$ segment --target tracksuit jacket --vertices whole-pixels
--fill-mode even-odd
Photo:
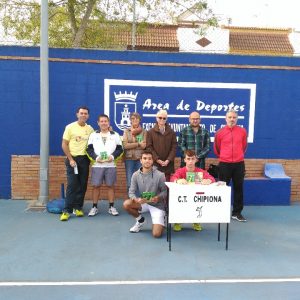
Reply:
[[[231,163],[235,163],[244,161],[244,154],[247,148],[247,133],[245,129],[241,127],[236,125],[237,126],[230,127],[226,125],[226,126],[217,131],[215,135],[214,146],[214,150],[215,154],[219,157],[219,162]]]
[[[87,150],[86,151],[88,156],[93,163],[93,167],[109,167],[114,166],[117,159],[123,154],[123,150],[122,143],[120,137],[117,132],[111,131],[110,130],[107,140],[105,144],[103,143],[101,135],[99,130],[97,130],[90,135],[88,142]],[[103,151],[107,152],[108,155],[112,155],[114,159],[114,162],[106,162],[101,164],[96,162],[97,159],[101,152],[103,152]]]
[[[175,173],[171,176],[170,181],[173,182],[174,182],[179,179],[186,179],[188,171],[186,167],[182,167],[182,168],[177,169]],[[203,174],[203,179],[209,179],[212,181],[210,182],[215,182],[215,181],[214,177],[209,174],[206,170],[199,168],[195,167],[194,171],[192,172],[202,172]]]

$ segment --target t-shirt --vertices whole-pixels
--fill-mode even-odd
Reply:
[[[80,126],[77,121],[72,123],[71,123],[66,126],[63,136],[63,139],[69,141],[69,149],[72,156],[85,155],[86,153],[87,142],[90,135],[94,130],[93,129],[90,125],[86,124],[84,126]]]

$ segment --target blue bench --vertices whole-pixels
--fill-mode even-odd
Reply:
[[[282,164],[276,163],[266,163],[264,170],[264,177],[260,178],[245,178],[244,187],[244,205],[290,205],[291,187],[291,178],[285,174]]]

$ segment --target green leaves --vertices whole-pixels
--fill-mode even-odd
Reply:
[[[81,47],[116,48],[121,49],[127,46],[126,42],[117,38],[122,35],[122,30],[130,31],[133,11],[132,6],[134,0],[49,0],[49,47]],[[183,0],[135,0],[136,10],[137,32],[143,33],[148,23],[160,24],[173,22],[179,14],[185,11],[190,11],[198,21],[202,23],[200,33],[201,35],[205,34],[205,28],[212,27],[217,27],[217,20],[209,9],[206,1]],[[25,43],[30,43],[34,45],[38,45],[40,41],[40,1],[36,0],[1,0],[0,7],[0,11],[2,15],[2,25],[7,36],[13,36],[17,39]]]

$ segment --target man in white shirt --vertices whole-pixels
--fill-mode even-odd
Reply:
[[[91,173],[91,183],[93,187],[93,206],[89,212],[89,216],[95,216],[98,212],[97,204],[100,197],[100,188],[103,183],[105,183],[108,189],[109,210],[108,211],[111,215],[116,216],[119,214],[117,210],[114,206],[115,190],[115,186],[117,175],[115,160],[123,154],[122,142],[118,133],[110,130],[109,116],[102,114],[98,118],[99,129],[90,135],[88,142],[88,146],[87,151],[88,155],[93,162]]]

